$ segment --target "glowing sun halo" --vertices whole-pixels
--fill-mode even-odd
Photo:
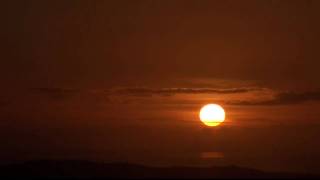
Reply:
[[[200,119],[205,125],[210,126],[217,126],[222,123],[225,119],[225,112],[223,108],[219,105],[215,104],[208,104],[204,106],[203,106],[200,111]]]

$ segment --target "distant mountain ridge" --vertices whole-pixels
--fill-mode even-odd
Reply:
[[[31,161],[23,163],[0,166],[0,177],[39,177],[62,178],[66,177],[79,178],[165,178],[191,178],[189,179],[198,178],[202,178],[206,179],[211,178],[316,178],[320,176],[318,175],[287,173],[275,173],[246,168],[236,167],[238,166],[210,167],[151,167],[140,165],[125,163],[106,163],[89,161],[73,160],[42,160],[40,161]]]

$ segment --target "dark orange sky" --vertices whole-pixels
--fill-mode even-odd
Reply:
[[[34,159],[88,159],[108,161],[125,161],[155,165],[228,165],[232,164],[262,169],[307,172],[319,172],[320,150],[318,143],[320,136],[320,92],[319,55],[320,26],[318,22],[320,15],[320,0],[296,1],[269,1],[185,0],[94,1],[90,0],[50,1],[33,0],[25,1],[10,0],[1,2],[0,10],[1,30],[1,57],[0,76],[1,84],[0,105],[1,163]],[[226,122],[216,128],[207,128],[199,120],[198,113],[201,107],[209,103],[218,103],[226,109]],[[220,157],[210,158],[210,152],[216,152]]]

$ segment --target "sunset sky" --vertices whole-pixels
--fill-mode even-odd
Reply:
[[[159,0],[115,0],[111,1],[75,0],[62,1],[50,0],[6,0],[0,4],[0,18],[2,26],[0,30],[1,50],[0,81],[2,85],[0,91],[0,164],[20,161],[40,159],[84,159],[111,162],[125,162],[145,164],[154,166],[179,165],[235,165],[273,171],[316,172],[320,171],[320,16],[320,1],[316,0]],[[226,121],[217,127],[207,127],[199,119],[199,109],[209,103],[220,104],[226,111]]]

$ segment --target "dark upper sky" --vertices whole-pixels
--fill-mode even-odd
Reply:
[[[179,83],[179,78],[197,78],[243,80],[254,80],[270,86],[296,88],[297,85],[309,88],[319,88],[319,80],[317,72],[319,53],[319,25],[318,20],[320,15],[319,11],[320,3],[316,1],[137,1],[77,1],[64,2],[56,1],[13,1],[3,2],[1,6],[2,28],[2,59],[6,59],[5,63],[1,66],[3,75],[1,80],[11,85],[18,86],[63,86],[92,87],[127,86],[128,83],[139,86],[147,84],[154,85],[163,84],[173,86],[166,81],[174,79]]]
[[[2,84],[0,98],[1,134],[3,153],[0,157],[4,162],[24,159],[62,157],[86,158],[140,162],[155,164],[194,164],[209,163],[236,164],[268,169],[272,168],[299,171],[319,171],[319,163],[310,159],[320,160],[320,149],[316,147],[320,129],[319,122],[320,80],[319,75],[320,1],[268,0],[247,1],[181,0],[99,1],[85,0],[54,1],[30,0],[26,1],[8,0],[0,4],[1,36],[1,54],[0,79]],[[203,129],[197,114],[202,105],[214,102],[222,104],[227,112],[227,120],[224,126],[216,130]],[[218,151],[225,155],[222,159],[203,160],[201,154],[208,151]],[[261,145],[262,137],[266,143]]]

